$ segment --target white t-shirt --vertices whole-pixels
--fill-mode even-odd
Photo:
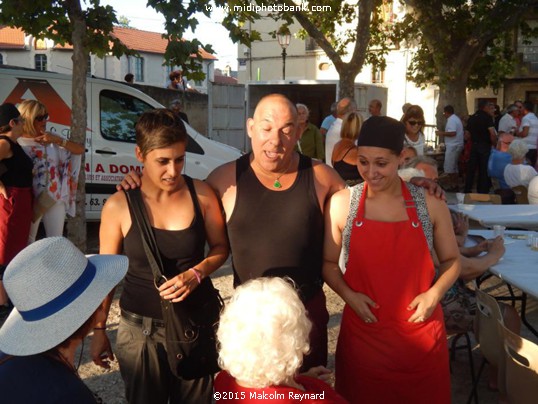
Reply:
[[[508,113],[506,113],[500,120],[499,122],[498,131],[500,133],[502,132],[509,133],[514,130],[513,134],[517,128],[517,123],[513,117]]]
[[[326,164],[332,167],[332,156],[334,147],[341,139],[341,128],[343,122],[341,118],[337,118],[333,123],[326,134],[325,149],[325,156]]]
[[[407,133],[405,136],[404,141],[404,145],[406,146],[410,146],[414,147],[417,152],[418,155],[420,156],[424,155],[425,138],[423,133],[419,131],[419,136],[417,141],[413,141],[408,138]]]
[[[456,136],[445,136],[444,141],[446,146],[463,146],[464,142],[464,130],[462,122],[458,116],[453,113],[447,120],[445,130],[447,132],[456,132]]]
[[[538,119],[534,113],[528,112],[522,119],[521,123],[520,132],[524,127],[529,127],[528,135],[524,139],[529,149],[537,149],[538,133]]]
[[[538,174],[532,166],[520,164],[514,165],[509,163],[504,170],[504,177],[505,181],[509,187],[514,187],[520,185],[529,186],[529,182]]]
[[[538,203],[538,176],[535,176],[530,182],[528,188],[528,194],[529,204],[533,204],[537,205]]]

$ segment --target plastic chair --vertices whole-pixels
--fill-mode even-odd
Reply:
[[[507,397],[510,403],[525,404],[533,404],[537,402],[538,394],[538,346],[507,329],[501,322],[498,325],[499,330],[503,336],[505,360],[505,384]]]
[[[467,193],[466,192],[464,199],[464,204],[501,204],[502,202],[500,195],[494,194]]]
[[[468,402],[470,401],[474,394],[481,374],[484,368],[486,361],[492,366],[496,367],[498,371],[498,386],[500,394],[505,392],[504,379],[504,356],[502,353],[503,340],[498,328],[498,323],[504,324],[502,314],[499,306],[495,298],[476,288],[476,303],[477,307],[475,321],[475,334],[484,358],[480,367],[473,390]]]
[[[520,186],[512,187],[512,191],[514,192],[517,204],[529,204],[528,195],[528,188],[522,185],[518,185]]]

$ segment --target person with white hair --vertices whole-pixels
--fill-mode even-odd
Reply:
[[[517,122],[515,118],[519,115],[519,111],[518,107],[514,104],[510,104],[507,108],[505,113],[499,122],[498,131],[499,135],[502,133],[509,133],[514,134],[517,132],[518,126]]]
[[[298,103],[296,105],[298,117],[298,133],[300,136],[296,146],[303,155],[323,161],[325,157],[323,137],[319,129],[313,124],[309,120],[310,111],[305,104]]]
[[[335,393],[325,382],[315,377],[297,374],[305,354],[309,352],[309,335],[312,325],[306,314],[305,308],[298,295],[288,280],[276,277],[270,278],[265,277],[249,281],[238,287],[222,313],[217,334],[220,347],[219,352],[219,363],[222,369],[215,380],[215,398],[230,399],[243,402],[251,402],[263,398],[270,402],[287,403],[316,403],[320,402],[345,403],[346,401]],[[329,371],[321,366],[311,370],[308,374],[323,375]]]
[[[73,244],[63,237],[51,237],[35,242],[20,252],[9,264],[4,275],[4,286],[15,307],[0,330],[0,389],[3,403],[17,404],[30,403],[69,403],[86,404],[98,402],[93,394],[80,378],[74,365],[75,354],[78,347],[89,332],[95,329],[99,314],[97,310],[103,300],[128,271],[128,257],[117,255],[97,255],[86,257]]]
[[[532,166],[524,164],[526,155],[528,152],[528,147],[524,140],[520,139],[516,139],[509,145],[508,152],[512,158],[512,162],[505,167],[504,172],[504,178],[506,183],[511,187],[521,185],[528,187],[530,181],[538,174]]]

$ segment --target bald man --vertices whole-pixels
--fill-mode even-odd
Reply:
[[[323,210],[325,203],[331,195],[346,185],[333,169],[322,163],[295,152],[294,148],[299,138],[296,107],[283,95],[268,95],[259,102],[252,118],[247,120],[247,132],[252,144],[252,152],[233,162],[224,165],[212,171],[207,181],[216,191],[222,203],[226,217],[228,234],[233,257],[234,284],[238,285],[250,279],[266,276],[290,277],[295,282],[313,325],[311,336],[311,352],[304,360],[303,369],[327,363],[327,328],[328,316],[322,284],[321,270],[322,264]]]

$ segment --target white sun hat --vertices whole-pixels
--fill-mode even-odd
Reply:
[[[8,265],[3,278],[5,289],[15,307],[0,330],[0,351],[10,355],[25,356],[44,352],[58,345],[72,335],[93,313],[111,290],[125,276],[128,266],[128,258],[120,255],[96,255],[87,257],[67,239],[62,237],[51,237],[35,242],[20,252]]]

